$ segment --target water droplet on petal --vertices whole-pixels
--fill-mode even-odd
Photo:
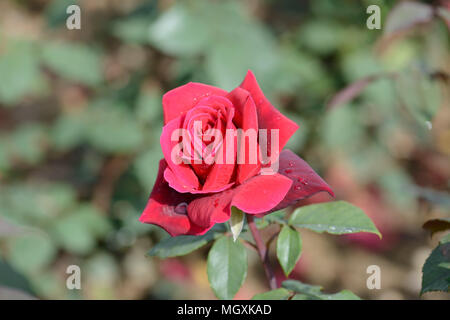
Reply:
[[[287,164],[291,167],[294,167],[294,163],[291,161]]]

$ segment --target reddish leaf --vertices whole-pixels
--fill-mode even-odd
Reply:
[[[431,232],[431,236],[432,235],[437,232],[448,230],[450,229],[450,218],[442,218],[438,219],[435,219],[429,220],[423,224],[423,228]]]

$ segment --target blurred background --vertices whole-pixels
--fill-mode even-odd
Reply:
[[[239,85],[248,69],[253,70],[263,90],[274,105],[299,124],[300,128],[287,146],[308,161],[333,188],[337,196],[362,208],[373,220],[383,235],[382,241],[371,235],[333,236],[301,230],[303,245],[302,256],[291,277],[322,286],[327,293],[347,289],[366,299],[419,299],[422,265],[439,240],[421,228],[425,221],[437,217],[450,217],[450,79],[449,21],[450,1],[426,1],[408,11],[393,10],[400,1],[264,0],[235,1],[203,0],[141,0],[1,0],[0,5],[0,298],[31,297],[42,299],[195,299],[215,298],[206,278],[206,257],[209,246],[183,257],[163,260],[145,257],[150,248],[167,234],[157,227],[137,222],[154,182],[161,154],[159,140],[162,124],[161,96],[164,92],[190,81],[204,82],[230,90]],[[247,280],[235,298],[247,299],[268,289],[257,253],[249,251],[249,270]],[[66,9],[72,3],[81,7],[81,30],[68,30]],[[381,267],[381,290],[368,290],[366,267],[375,264]],[[81,290],[68,290],[66,269],[70,264],[81,267]],[[381,7],[381,29],[369,30],[366,25],[368,5]],[[426,293],[422,299],[450,299],[445,293]],[[331,200],[325,195],[318,195],[300,204]],[[285,279],[273,255],[279,282]],[[439,10],[432,11],[430,5],[440,5]],[[346,86],[346,92],[333,99]]]

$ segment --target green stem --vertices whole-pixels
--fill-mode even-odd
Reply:
[[[253,215],[247,214],[247,219],[250,230],[255,241],[258,253],[262,261],[266,276],[268,280],[270,289],[272,290],[277,289],[277,284],[275,276],[269,262],[268,255],[268,249],[265,243],[263,242],[259,232],[255,224]]]

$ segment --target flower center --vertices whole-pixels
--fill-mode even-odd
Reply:
[[[199,103],[186,114],[183,125],[184,133],[182,140],[182,157],[187,160],[203,184],[218,155],[221,150],[227,127],[231,120],[232,114],[231,110],[233,107],[230,101],[224,97],[216,96],[210,96],[199,101]]]

